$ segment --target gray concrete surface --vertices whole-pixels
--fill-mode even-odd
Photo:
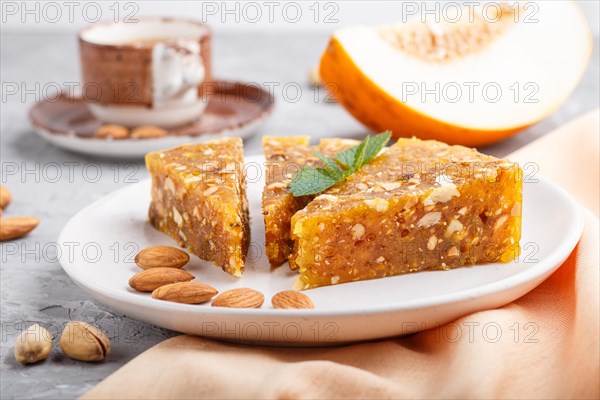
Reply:
[[[41,218],[41,225],[25,239],[1,243],[0,294],[1,337],[0,344],[0,398],[75,398],[137,355],[153,345],[177,334],[124,316],[92,300],[77,287],[62,270],[56,259],[55,243],[62,228],[72,215],[95,200],[127,184],[144,179],[147,175],[141,162],[128,162],[87,157],[65,151],[48,144],[34,133],[28,122],[27,113],[35,98],[31,93],[23,99],[18,96],[7,96],[3,87],[0,122],[2,182],[14,192],[14,202],[6,211],[7,215],[35,215]],[[276,109],[262,133],[269,134],[309,134],[316,137],[331,136],[361,137],[366,131],[337,105],[324,103],[322,94],[316,101],[306,82],[309,68],[314,65],[327,39],[324,35],[228,35],[216,35],[214,64],[217,77],[258,82],[280,82]],[[1,83],[17,83],[27,90],[53,82],[61,86],[79,79],[77,44],[75,36],[62,34],[20,34],[2,34],[1,41]],[[70,360],[54,349],[49,359],[39,365],[23,367],[14,360],[12,353],[16,335],[34,321],[49,328],[56,339],[64,323],[72,319],[96,323],[110,335],[114,350],[106,362],[89,364]],[[592,61],[580,86],[564,106],[543,122],[512,138],[482,150],[495,155],[505,155],[577,116],[599,106],[599,81],[598,43],[596,39]],[[281,89],[287,82],[299,82],[302,88],[300,100],[294,103],[283,101]],[[260,136],[246,141],[246,154],[260,154]]]

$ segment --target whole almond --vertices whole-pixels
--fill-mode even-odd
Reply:
[[[229,290],[222,293],[213,301],[212,306],[218,307],[241,308],[259,308],[264,302],[264,296],[261,292],[248,288],[238,288]]]
[[[180,303],[191,304],[200,304],[208,301],[218,293],[216,289],[209,285],[199,282],[180,282],[159,287],[152,292],[152,297],[156,299]]]
[[[39,218],[33,217],[2,217],[0,220],[0,241],[4,241],[9,240],[16,239],[26,235],[36,227],[39,223]]]
[[[153,246],[144,249],[137,254],[135,258],[135,263],[141,268],[145,270],[147,269],[164,267],[167,268],[180,268],[189,262],[190,256],[185,252],[176,248],[168,246]]]
[[[3,185],[0,185],[0,209],[4,209],[5,208],[11,203],[12,199],[12,194],[8,188]]]
[[[95,136],[100,138],[104,138],[123,139],[129,137],[130,133],[128,128],[124,126],[115,124],[106,124],[99,127],[95,132]]]
[[[102,361],[110,352],[110,341],[105,333],[101,331],[98,327],[83,322],[73,321],[67,323],[61,335],[59,344],[63,352],[71,358],[83,361]]]
[[[273,307],[277,309],[313,309],[314,305],[310,298],[303,293],[296,291],[291,290],[287,290],[278,293],[273,296],[271,300]]]
[[[141,139],[151,138],[164,137],[169,133],[167,131],[159,127],[150,125],[145,125],[134,128],[131,134],[131,137]]]
[[[175,268],[168,268],[163,267],[159,268],[152,268],[138,273],[129,279],[129,286],[140,292],[151,292],[160,287],[169,284],[180,282],[185,282],[193,280],[196,277],[184,270]]]
[[[52,337],[49,331],[37,324],[35,324],[20,333],[15,343],[14,350],[14,356],[17,361],[23,364],[32,364],[43,360],[47,358],[52,348]]]

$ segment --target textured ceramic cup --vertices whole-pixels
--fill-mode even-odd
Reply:
[[[94,115],[102,121],[132,126],[148,124],[166,127],[172,127],[185,124],[200,116],[206,105],[205,93],[206,83],[211,81],[211,35],[207,26],[199,22],[179,19],[160,18],[150,19],[146,18],[134,23],[99,23],[82,30],[79,35],[80,54],[83,80],[83,96]]]

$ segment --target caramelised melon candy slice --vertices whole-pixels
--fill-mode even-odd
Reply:
[[[326,155],[333,156],[339,152],[357,144],[355,140],[343,139],[322,139],[318,146],[309,146],[309,136],[293,136],[283,137],[263,136],[263,149],[266,160],[266,178],[262,198],[262,206],[265,225],[266,253],[272,267],[277,267],[287,261],[292,247],[292,242],[290,236],[290,220],[295,213],[304,207],[315,196],[308,196],[294,197],[290,192],[290,183],[298,171],[304,166],[316,166],[322,164],[312,151],[317,150]]]
[[[245,178],[243,174],[243,144],[241,138],[225,138],[204,143],[185,145],[168,150],[152,152],[146,156],[146,165],[152,179],[152,199],[149,210],[149,218],[152,225],[157,229],[167,234],[192,253],[205,260],[212,262],[230,274],[238,277],[242,274],[249,243],[249,220]]]
[[[326,285],[377,278],[429,269],[449,269],[471,264],[512,261],[519,253],[519,241],[521,234],[522,174],[517,164],[487,156],[462,146],[451,146],[435,141],[423,141],[415,139],[401,139],[382,154],[347,179],[318,196],[292,218],[291,226],[294,245],[290,263],[301,273],[295,288],[305,289]]]
[[[289,233],[291,216],[298,210],[304,207],[309,199],[305,197],[293,197],[289,192],[289,183],[301,167],[317,160],[308,145],[309,141],[309,136],[275,137],[263,136],[263,149],[266,161],[266,173],[265,186],[262,196],[262,207],[265,225],[266,253],[272,267],[278,266],[287,261],[291,247],[291,241]]]

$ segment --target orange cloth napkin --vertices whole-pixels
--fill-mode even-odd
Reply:
[[[600,397],[599,306],[598,146],[600,113],[595,111],[574,121],[513,154],[510,159],[539,163],[540,172],[566,188],[595,213],[585,210],[585,231],[577,247],[559,270],[529,294],[502,308],[469,315],[439,328],[396,339],[332,348],[276,348],[243,346],[183,335],[162,342],[134,359],[84,395],[83,399],[176,398],[520,398],[596,398]],[[484,333],[481,328],[490,321],[502,330],[499,338],[494,330]]]

